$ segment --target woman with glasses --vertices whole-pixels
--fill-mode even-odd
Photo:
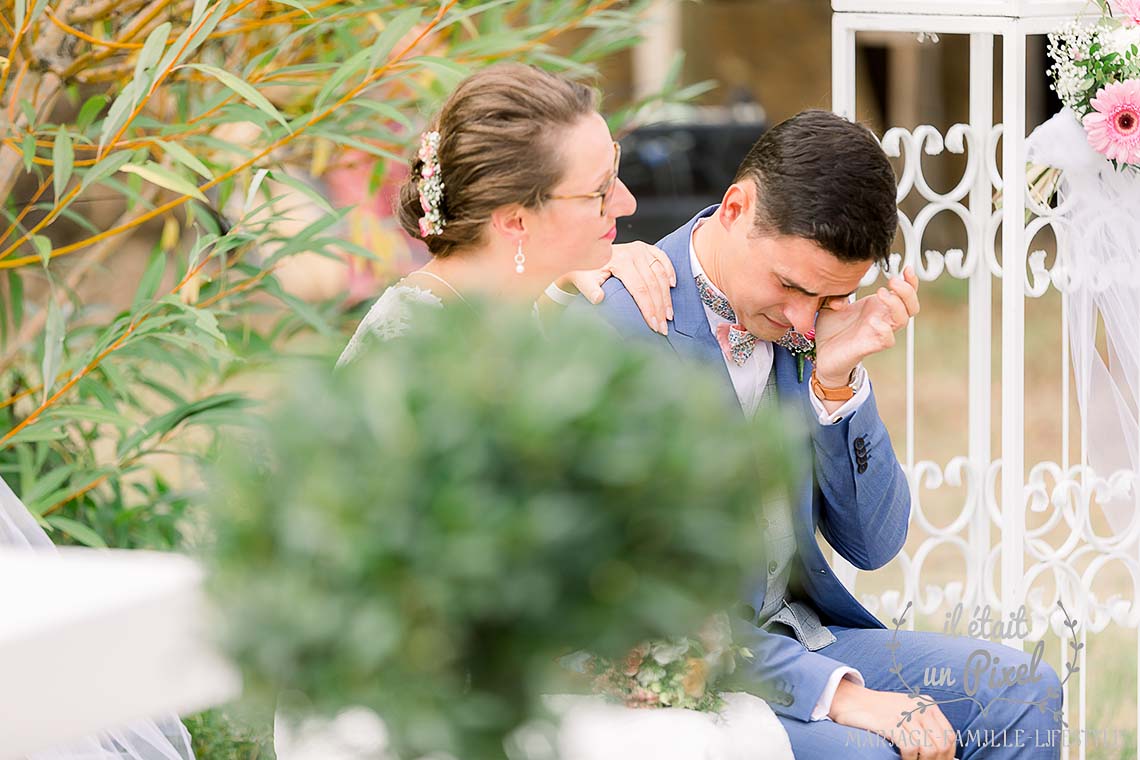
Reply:
[[[400,197],[399,221],[408,233],[425,241],[433,259],[387,290],[372,307],[341,356],[340,363],[350,360],[370,336],[388,337],[404,323],[408,303],[438,304],[474,295],[499,300],[566,303],[580,290],[593,302],[602,300],[601,282],[617,275],[634,295],[650,326],[665,335],[671,312],[669,290],[676,278],[668,258],[656,248],[642,243],[614,246],[617,218],[633,214],[637,202],[618,177],[620,148],[596,108],[595,92],[585,86],[527,65],[501,64],[484,69],[460,83],[425,132]]]
[[[352,360],[368,340],[387,340],[407,333],[424,307],[451,309],[477,297],[488,300],[567,305],[575,287],[594,303],[602,299],[601,284],[612,275],[618,277],[634,297],[650,327],[665,335],[672,315],[670,289],[676,283],[674,269],[662,251],[643,243],[614,246],[617,220],[636,211],[636,201],[618,176],[620,148],[597,110],[592,89],[527,65],[501,64],[480,71],[460,83],[425,132],[400,197],[399,216],[405,231],[425,241],[433,259],[385,292],[370,309],[337,364]],[[627,726],[639,751],[622,755],[630,759],[692,757],[696,747],[755,749],[772,758],[790,757],[786,735],[766,702],[750,696],[726,722],[696,714],[659,716],[660,722],[649,723],[605,712],[574,724],[564,741],[596,743],[595,733],[621,735],[622,747],[633,747]],[[337,726],[316,722],[296,733],[287,720],[278,720],[277,756],[283,760],[302,757],[297,748],[337,733]],[[587,700],[587,712],[597,706]]]

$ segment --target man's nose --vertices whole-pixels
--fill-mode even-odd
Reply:
[[[804,296],[796,299],[791,303],[785,306],[784,313],[787,320],[792,323],[793,329],[800,333],[805,334],[813,330],[818,308],[818,299]]]

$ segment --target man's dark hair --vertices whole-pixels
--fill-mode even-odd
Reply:
[[[811,240],[844,262],[876,261],[885,266],[897,226],[896,184],[892,166],[870,130],[827,111],[811,110],[802,112],[771,128],[754,144],[739,167],[734,182],[749,178],[757,185],[755,234],[793,236]]]

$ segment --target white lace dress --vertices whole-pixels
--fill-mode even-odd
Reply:
[[[385,341],[406,334],[410,326],[413,310],[423,306],[438,308],[442,307],[442,301],[432,293],[401,281],[387,289],[372,306],[362,320],[338,359],[336,367],[340,367],[353,360],[368,343],[373,340]]]
[[[603,697],[568,695],[547,696],[548,708],[562,720],[552,736],[541,725],[522,729],[516,736],[514,758],[548,757],[551,740],[557,745],[556,756],[563,760],[708,760],[794,760],[789,740],[775,713],[764,700],[745,693],[725,693],[725,707],[717,714],[675,708],[635,709],[609,703]],[[364,708],[351,708],[331,721],[305,721],[296,726],[278,719],[275,735],[278,760],[358,760],[394,757],[387,752],[387,731],[379,717]],[[387,340],[407,334],[414,311],[423,306],[442,307],[442,301],[432,293],[400,282],[385,291],[367,313],[337,362],[338,367],[352,361],[371,340]]]

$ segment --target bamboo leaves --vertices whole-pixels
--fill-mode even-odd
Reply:
[[[153,162],[148,162],[142,165],[127,163],[120,167],[118,171],[134,174],[151,183],[179,194],[191,197],[204,202],[208,202],[207,198],[194,184],[163,166]]]
[[[160,249],[152,253],[150,261],[136,291],[133,302],[134,306],[153,300],[166,270],[167,257],[164,251]]]
[[[76,27],[52,69],[69,84],[57,92],[71,107],[45,98],[40,63],[28,59],[32,41],[59,34],[44,0],[9,0],[5,17],[23,43],[4,50],[0,112],[15,115],[8,138],[10,174],[0,179],[10,198],[17,179],[34,190],[5,209],[0,237],[0,363],[5,398],[0,398],[0,467],[14,487],[23,487],[57,537],[89,544],[169,546],[179,540],[179,528],[157,505],[180,500],[146,458],[168,448],[185,457],[202,454],[220,426],[236,423],[248,412],[248,394],[218,390],[237,374],[276,365],[298,345],[333,345],[344,340],[342,292],[330,300],[307,300],[294,292],[281,272],[298,255],[338,263],[349,254],[385,276],[396,255],[377,255],[377,242],[361,234],[377,227],[390,234],[390,222],[359,224],[335,186],[350,155],[363,182],[371,182],[363,207],[376,187],[387,184],[444,92],[477,67],[504,57],[587,73],[593,69],[578,50],[561,50],[550,41],[563,32],[580,28],[597,54],[630,41],[638,19],[611,0],[559,3],[542,0],[439,0],[280,0],[252,3],[229,0],[152,0],[145,11],[84,15],[84,3],[55,19]],[[51,294],[36,286],[46,266],[67,253],[74,265],[51,270]],[[128,506],[127,473],[143,497]],[[180,432],[196,424],[204,434],[186,442]],[[72,114],[62,123],[42,124],[45,114]]]
[[[417,7],[404,9],[388,22],[385,27],[371,47],[369,59],[369,72],[376,68],[381,60],[389,56],[396,44],[408,34],[422,18],[422,10]]]
[[[86,100],[80,110],[76,118],[75,126],[77,131],[81,133],[85,132],[90,127],[106,105],[108,98],[102,94],[96,94]]]
[[[41,365],[42,383],[43,390],[42,395],[45,403],[51,393],[62,359],[65,335],[63,313],[55,297],[48,299],[48,313],[44,338],[43,356]]]
[[[157,71],[156,66],[166,47],[172,27],[171,22],[165,22],[156,28],[148,37],[136,61],[133,78],[137,82],[145,82],[147,86],[139,88],[149,93],[152,88]]]
[[[203,162],[188,149],[178,142],[157,140],[155,144],[168,154],[175,161],[207,180],[214,180],[214,174]]]
[[[81,192],[89,187],[98,183],[112,176],[131,160],[132,154],[127,150],[107,155],[84,173],[80,185]]]
[[[107,142],[125,126],[131,113],[138,102],[146,86],[141,80],[132,79],[123,88],[112,104],[103,124],[99,139],[99,152],[102,154]]]
[[[270,101],[250,84],[234,74],[212,65],[197,63],[186,64],[186,67],[198,70],[215,78],[233,92],[282,125],[288,130],[289,125],[285,118]]]
[[[46,520],[52,527],[60,530],[69,535],[83,545],[94,548],[107,548],[105,541],[91,528],[73,519],[57,515],[53,515]]]
[[[53,172],[54,190],[56,199],[62,199],[73,171],[74,153],[70,134],[66,126],[61,125],[57,132],[53,148]]]

